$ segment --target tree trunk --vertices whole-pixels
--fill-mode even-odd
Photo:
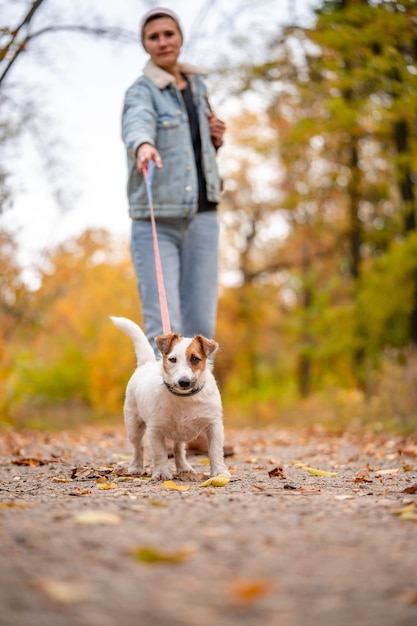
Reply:
[[[311,392],[311,377],[312,365],[310,351],[312,344],[312,338],[308,320],[312,303],[312,290],[310,284],[311,258],[308,242],[304,242],[301,249],[302,259],[303,287],[301,295],[301,302],[303,310],[302,318],[304,322],[301,338],[301,342],[302,346],[298,366],[298,383],[299,393],[302,398],[308,397]]]
[[[409,147],[409,128],[406,120],[399,120],[394,125],[394,139],[398,155],[401,162],[401,168],[398,174],[398,185],[402,203],[404,215],[404,234],[406,236],[415,231],[417,226],[416,219],[416,201],[410,163],[410,159],[411,155]],[[414,274],[414,300],[412,310],[410,314],[410,339],[413,344],[417,346],[417,273]]]

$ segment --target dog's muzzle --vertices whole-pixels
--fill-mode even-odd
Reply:
[[[203,389],[204,385],[204,383],[199,387],[193,387],[189,389],[185,388],[187,387],[182,387],[183,391],[180,391],[178,387],[173,387],[175,386],[169,385],[165,380],[164,383],[166,387],[169,391],[171,393],[174,395],[182,397],[189,397],[194,395],[198,393]],[[181,385],[180,388],[181,390]]]

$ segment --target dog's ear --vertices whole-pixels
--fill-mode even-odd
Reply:
[[[207,357],[216,352],[219,347],[219,345],[216,341],[209,339],[208,339],[202,335],[196,335],[195,338],[200,344],[205,355]]]
[[[163,335],[155,337],[155,342],[158,348],[163,355],[168,354],[171,350],[172,346],[175,341],[179,339],[179,334],[170,333],[170,334]]]

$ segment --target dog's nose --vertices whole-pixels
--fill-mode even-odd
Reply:
[[[189,378],[183,377],[178,380],[178,382],[179,386],[183,389],[187,389],[191,386],[191,382]]]

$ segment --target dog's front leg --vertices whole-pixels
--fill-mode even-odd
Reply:
[[[169,467],[168,460],[168,455],[164,438],[160,433],[150,430],[148,434],[149,443],[153,459],[153,465],[152,478],[155,480],[170,480],[172,477],[172,473]]]
[[[208,446],[208,454],[210,462],[211,476],[216,476],[220,474],[225,474],[229,476],[231,475],[224,461],[224,429],[222,423],[215,422],[210,425],[207,430]]]
[[[174,455],[176,467],[177,474],[188,472],[196,473],[194,469],[188,462],[186,458],[186,444],[183,442],[174,442]]]

